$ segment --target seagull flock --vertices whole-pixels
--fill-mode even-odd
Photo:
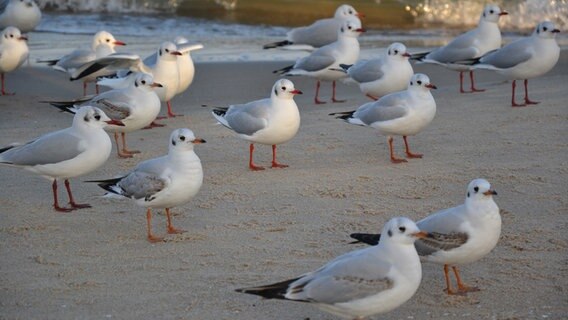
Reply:
[[[396,164],[408,161],[395,155],[392,136],[403,136],[406,158],[423,158],[422,154],[411,152],[406,138],[419,133],[431,123],[436,113],[436,102],[430,91],[437,88],[427,75],[413,72],[410,60],[438,65],[460,72],[460,93],[464,93],[463,74],[469,72],[471,84],[469,92],[485,91],[475,87],[473,72],[478,69],[492,70],[512,80],[512,107],[537,104],[528,98],[528,79],[536,78],[551,70],[557,63],[560,50],[555,40],[558,29],[549,21],[540,22],[531,35],[501,47],[501,35],[498,25],[499,19],[508,13],[496,5],[487,5],[481,14],[477,27],[456,37],[445,46],[427,52],[409,53],[405,45],[398,42],[392,44],[376,59],[359,61],[359,37],[364,30],[360,19],[365,16],[349,5],[341,5],[332,18],[319,20],[308,26],[292,29],[284,40],[265,45],[264,49],[306,50],[308,54],[291,65],[273,72],[288,76],[306,76],[316,79],[315,104],[326,103],[318,97],[321,81],[331,81],[333,87],[332,102],[340,102],[336,96],[336,81],[354,82],[371,101],[354,110],[329,114],[350,124],[371,127],[387,137],[391,162]],[[105,30],[94,34],[90,49],[79,49],[55,59],[39,61],[67,74],[71,81],[82,80],[84,85],[83,96],[73,100],[44,101],[62,110],[74,114],[71,127],[42,135],[24,144],[14,143],[0,149],[0,164],[23,168],[52,181],[53,209],[64,212],[92,207],[88,204],[75,203],[68,179],[92,172],[104,164],[111,155],[112,143],[105,130],[113,133],[119,158],[130,158],[140,151],[127,149],[125,133],[161,125],[156,123],[162,102],[167,103],[167,117],[175,117],[170,100],[190,87],[195,74],[191,51],[203,48],[200,43],[192,43],[181,37],[160,44],[154,54],[145,58],[133,53],[116,52],[115,47],[127,45]],[[380,234],[355,233],[350,236],[372,246],[343,254],[317,269],[289,280],[235,290],[268,298],[305,302],[343,318],[360,319],[395,309],[410,299],[419,287],[422,276],[421,261],[444,265],[447,294],[463,294],[480,289],[465,285],[460,277],[458,267],[479,260],[496,246],[501,232],[501,218],[493,196],[497,194],[486,179],[474,179],[468,184],[464,204],[431,214],[416,223],[405,217],[392,218],[384,226]],[[108,197],[127,198],[147,209],[147,238],[151,243],[165,240],[152,232],[152,209],[164,209],[167,217],[167,232],[172,234],[185,232],[173,226],[170,209],[188,202],[199,192],[203,182],[202,164],[193,147],[206,142],[189,129],[182,128],[173,130],[168,141],[168,155],[140,162],[131,171],[112,178],[91,181],[105,190]],[[249,170],[258,171],[266,169],[253,162],[254,144],[270,145],[272,149],[272,168],[286,168],[276,160],[276,146],[292,140],[300,128],[300,112],[293,97],[303,93],[288,79],[278,79],[271,90],[269,98],[212,109],[212,116],[222,125],[249,143]],[[41,20],[41,12],[33,0],[6,0],[0,2],[0,67],[2,95],[10,95],[5,89],[5,75],[20,67],[28,58],[27,37],[21,33],[33,30]],[[59,205],[57,182],[63,180],[69,199],[69,207]],[[515,101],[516,80],[523,80],[525,91],[524,104]],[[86,95],[87,83],[97,83],[96,95]],[[455,275],[457,288],[453,288],[449,275],[450,267]],[[98,85],[112,88],[99,94]]]

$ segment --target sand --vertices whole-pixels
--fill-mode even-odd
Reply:
[[[336,256],[363,246],[350,244],[350,232],[378,232],[389,218],[403,215],[417,220],[435,211],[463,203],[467,183],[478,176],[488,179],[499,193],[496,200],[502,210],[503,232],[497,247],[482,260],[462,268],[463,281],[483,290],[466,296],[446,296],[441,265],[423,264],[423,280],[414,298],[396,310],[372,319],[568,319],[567,291],[568,197],[566,84],[568,80],[568,52],[563,52],[559,64],[547,75],[530,81],[530,97],[543,103],[525,108],[510,108],[510,83],[490,72],[478,72],[478,87],[487,88],[486,93],[458,94],[457,73],[435,66],[415,65],[415,71],[427,73],[439,89],[433,92],[439,108],[435,119],[425,131],[409,139],[413,152],[424,152],[424,158],[398,165],[390,164],[386,139],[369,129],[345,124],[327,113],[351,110],[368,101],[355,86],[338,85],[338,96],[349,100],[344,103],[313,105],[314,81],[305,77],[292,79],[305,94],[296,98],[303,119],[299,133],[292,141],[279,147],[279,160],[291,167],[251,173],[247,168],[248,144],[214,122],[207,105],[222,106],[267,97],[276,77],[270,72],[287,64],[283,62],[198,63],[195,83],[186,92],[173,100],[174,110],[184,116],[164,121],[168,127],[129,133],[129,147],[143,151],[133,159],[121,160],[113,153],[105,166],[86,176],[70,180],[77,200],[91,203],[94,208],[65,213],[53,212],[50,181],[17,168],[0,167],[0,319],[337,319],[307,304],[265,300],[233,291],[237,288],[287,279],[316,268]],[[171,130],[186,126],[208,142],[196,148],[204,167],[204,184],[198,196],[186,205],[174,209],[174,225],[189,232],[179,235],[168,235],[165,243],[152,244],[146,241],[144,209],[130,202],[104,199],[102,189],[82,181],[112,177],[129,170],[140,161],[165,154]],[[23,141],[71,125],[71,116],[37,101],[50,98],[74,98],[81,94],[81,84],[68,82],[66,76],[46,68],[29,67],[7,74],[7,87],[17,95],[0,97],[0,145]],[[257,146],[256,163],[269,166],[270,147]],[[165,234],[165,215],[155,215],[154,233]],[[402,138],[395,139],[396,152],[402,156]],[[329,84],[323,84],[322,98],[329,99]]]

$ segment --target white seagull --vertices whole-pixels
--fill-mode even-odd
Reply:
[[[297,106],[294,100],[294,96],[303,93],[299,90],[295,89],[294,84],[290,81],[286,79],[276,81],[272,89],[270,98],[253,101],[245,104],[233,105],[227,108],[215,108],[212,112],[213,115],[221,124],[237,133],[239,137],[250,142],[249,168],[254,171],[259,170],[264,170],[264,168],[255,165],[253,161],[254,143],[258,143],[268,145],[272,145],[272,168],[283,168],[289,166],[276,162],[276,145],[284,143],[292,139],[296,134],[300,125],[300,114]]]
[[[382,229],[382,233],[389,236],[382,237],[378,245],[346,253],[336,258],[314,271],[306,273],[296,278],[264,286],[239,289],[235,291],[262,296],[268,299],[279,299],[303,302],[312,304],[321,309],[343,318],[360,319],[395,309],[410,299],[418,289],[422,276],[422,269],[419,257],[414,246],[415,240],[428,237],[427,233],[420,230],[412,220],[402,217],[390,219]]]
[[[51,66],[56,70],[64,72],[72,75],[79,68],[95,60],[115,53],[115,46],[123,46],[127,45],[123,41],[116,40],[112,34],[106,31],[98,31],[93,37],[91,48],[87,49],[78,49],[60,58],[51,60],[39,60],[40,63],[46,63]],[[109,73],[101,72],[97,72],[87,77],[83,78],[83,95],[86,95],[87,85],[88,82],[95,82],[99,76],[109,75]],[[100,93],[97,85],[96,87],[96,93]]]
[[[109,125],[104,130],[114,132],[114,137],[117,148],[118,157],[123,158],[130,158],[135,154],[141,151],[127,149],[125,135],[127,133],[139,130],[148,126],[156,119],[160,111],[161,103],[154,89],[163,86],[153,80],[151,75],[137,72],[135,82],[128,87],[123,89],[114,89],[95,96],[88,96],[70,101],[45,101],[65,111],[73,113],[77,112],[77,106],[88,104],[98,107],[104,111],[111,119],[119,120],[124,124],[120,126]],[[122,143],[122,149],[118,140],[118,133],[121,133]]]
[[[436,103],[429,89],[436,89],[435,85],[431,84],[428,76],[419,73],[412,76],[407,90],[389,94],[376,101],[364,104],[354,111],[332,113],[329,115],[338,115],[337,118],[342,119],[351,124],[366,126],[377,129],[381,133],[387,135],[387,139],[389,144],[390,158],[392,163],[396,163],[407,162],[407,160],[395,157],[393,149],[393,135],[398,135],[403,136],[406,150],[406,156],[409,158],[422,158],[423,154],[415,154],[410,151],[407,140],[407,136],[415,135],[423,130],[434,118],[436,111]]]
[[[41,12],[36,3],[32,0],[0,0],[0,28],[4,28],[11,26],[18,28],[21,32],[26,33],[33,30],[40,23],[41,17]]]
[[[434,213],[416,223],[421,230],[431,234],[431,238],[418,240],[415,245],[422,261],[431,262],[444,265],[444,269],[447,294],[465,293],[469,291],[478,291],[478,288],[466,286],[461,280],[457,266],[474,262],[488,254],[496,245],[499,239],[501,231],[501,219],[498,207],[492,197],[497,194],[486,179],[475,179],[470,182],[467,188],[465,203],[461,205]],[[381,238],[381,234],[369,234],[355,233],[351,237],[367,244],[375,245]],[[456,278],[458,292],[452,289],[448,272],[451,265]]]
[[[333,90],[332,97],[332,102],[345,102],[336,99],[335,91],[336,81],[347,76],[345,73],[337,71],[342,63],[347,65],[355,63],[359,56],[360,49],[358,39],[359,35],[365,31],[358,20],[348,19],[337,29],[338,37],[337,41],[322,47],[318,49],[306,57],[299,59],[295,64],[272,72],[283,74],[289,76],[300,75],[312,77],[317,79],[316,90],[314,101],[317,104],[326,103],[318,99],[320,84],[320,80],[331,81]]]
[[[361,91],[371,99],[376,100],[384,95],[406,89],[411,78],[414,73],[411,65],[409,61],[410,56],[405,45],[401,43],[395,42],[389,46],[380,58],[368,60],[361,60],[352,65],[340,65],[347,74],[358,84]]]
[[[506,77],[513,80],[512,85],[512,97],[511,102],[513,107],[524,106],[539,103],[528,99],[528,79],[539,77],[549,71],[555,66],[559,59],[560,49],[555,39],[556,35],[560,30],[556,28],[552,22],[546,21],[539,23],[531,36],[512,42],[500,49],[481,57],[473,67],[480,69],[486,69],[493,70]],[[515,94],[516,80],[524,79],[525,96],[523,105],[515,103]]]
[[[337,8],[333,18],[321,19],[308,26],[295,28],[291,30],[287,33],[287,39],[283,41],[268,44],[263,47],[264,49],[279,48],[294,50],[306,50],[311,51],[315,49],[332,43],[338,40],[337,31],[347,19],[354,19],[358,20],[364,16],[363,14],[356,11],[351,5],[343,4]]]
[[[163,241],[163,238],[154,236],[151,229],[152,208],[165,208],[167,219],[167,233],[172,234],[183,233],[184,231],[173,227],[171,220],[170,208],[184,204],[194,197],[198,192],[202,184],[203,178],[203,172],[200,158],[194,153],[194,144],[206,143],[204,139],[197,138],[190,129],[175,129],[170,136],[169,145],[169,151],[167,155],[141,162],[129,173],[119,178],[88,182],[97,182],[100,187],[108,191],[110,196],[115,196],[132,199],[136,204],[147,208],[147,237],[150,242],[156,242]]]
[[[67,212],[72,210],[91,207],[87,204],[77,204],[73,198],[68,179],[90,173],[105,163],[110,154],[112,146],[109,136],[103,129],[106,125],[121,125],[120,121],[112,120],[99,108],[88,106],[84,106],[77,111],[71,127],[43,135],[23,145],[14,144],[0,149],[0,163],[23,168],[53,181],[52,186],[54,201],[53,207],[57,211]],[[57,183],[58,179],[63,179],[68,193],[70,208],[60,207],[58,202],[57,189]]]
[[[471,92],[481,92],[486,90],[475,88],[473,73],[471,67],[458,63],[480,57],[488,52],[492,51],[501,47],[501,33],[498,24],[500,16],[509,14],[495,4],[486,5],[482,13],[477,27],[455,38],[447,45],[426,53],[413,55],[413,59],[418,59],[419,61],[441,65],[450,69],[459,71],[460,81],[460,93],[467,93],[463,88],[463,73],[469,70],[471,85]]]
[[[80,68],[72,75],[71,80],[75,80],[80,79],[100,70],[114,71],[119,73],[119,78],[107,78],[97,81],[99,85],[106,86],[115,89],[128,87],[134,80],[136,76],[134,72],[142,72],[152,74],[155,81],[161,84],[163,87],[155,90],[161,101],[167,103],[168,112],[168,116],[175,117],[176,115],[172,112],[170,100],[176,95],[179,83],[179,75],[177,58],[183,54],[177,50],[177,46],[173,43],[168,41],[162,43],[157,51],[158,58],[155,64],[151,65],[146,65],[138,54],[116,53],[96,60]]]
[[[14,27],[6,27],[0,34],[0,65],[1,95],[13,95],[5,91],[5,73],[13,71],[23,64],[27,59],[29,54],[29,50],[26,42],[27,38],[23,36],[18,28]]]

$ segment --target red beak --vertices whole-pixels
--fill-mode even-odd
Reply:
[[[502,12],[501,13],[500,11],[499,16],[508,15],[508,12],[504,11]]]
[[[159,83],[155,82],[151,84],[150,87],[163,87],[163,85]]]
[[[114,45],[122,46],[126,46],[126,43],[117,40],[117,41],[112,42],[114,43]]]
[[[173,51],[171,52],[170,53],[170,54],[179,56],[184,55],[178,51]]]
[[[359,28],[355,30],[357,32],[361,32],[362,33],[367,31],[363,28]]]
[[[407,52],[406,52],[401,55],[404,57],[412,57],[410,56],[412,55]]]
[[[29,39],[25,36],[21,36],[17,39],[19,40],[23,40],[26,41]]]
[[[108,124],[111,125],[121,126],[125,126],[124,123],[119,120],[112,119],[108,121],[104,121]]]
[[[199,144],[206,143],[206,141],[205,140],[200,138],[197,138],[192,141],[191,142],[195,144]]]
[[[430,83],[424,86],[430,89],[436,89],[438,88],[434,85]]]
[[[361,13],[357,13],[356,16],[360,18],[364,18],[365,16],[365,14]]]
[[[292,91],[289,93],[296,94],[303,94],[303,92],[299,90],[296,89]]]
[[[550,32],[555,33],[560,33],[560,30],[558,29],[554,29]]]

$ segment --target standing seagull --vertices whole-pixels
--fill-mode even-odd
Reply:
[[[60,58],[51,60],[39,60],[40,63],[46,63],[50,66],[59,71],[65,72],[71,75],[78,69],[84,65],[100,58],[107,56],[116,52],[115,49],[116,46],[123,46],[127,45],[123,41],[116,40],[112,34],[106,31],[99,31],[94,35],[90,49],[78,49]],[[95,82],[99,76],[107,75],[110,73],[99,72],[92,74],[88,77],[83,78],[83,95],[86,95],[87,85],[88,82]],[[98,95],[99,90],[97,85],[96,88],[96,92]]]
[[[498,207],[492,197],[497,194],[486,179],[475,179],[470,182],[467,188],[465,203],[461,205],[434,213],[416,223],[422,231],[429,232],[432,236],[427,239],[418,240],[415,244],[418,253],[423,261],[431,262],[444,265],[444,272],[448,294],[465,293],[469,291],[479,291],[478,288],[466,286],[461,280],[457,266],[474,262],[488,254],[496,245],[499,239],[501,231],[501,219]],[[351,237],[367,244],[376,245],[381,238],[381,234],[369,234],[353,233]],[[458,292],[452,290],[448,272],[451,265],[457,281]]]
[[[28,47],[26,42],[27,38],[23,36],[18,28],[14,27],[6,27],[0,35],[0,69],[1,91],[1,95],[13,95],[5,91],[5,83],[4,74],[12,71],[16,69],[20,66],[27,60],[29,53]]]
[[[422,270],[420,261],[414,245],[415,240],[428,237],[427,233],[420,230],[412,220],[402,217],[390,219],[383,228],[382,233],[389,236],[381,238],[379,245],[343,254],[316,270],[302,275],[296,278],[264,286],[239,289],[235,291],[262,296],[268,299],[279,299],[303,302],[313,304],[323,310],[344,318],[355,319],[360,319],[393,310],[407,301],[412,297],[418,288],[422,277]]]
[[[21,32],[25,33],[33,30],[40,23],[41,17],[41,12],[36,3],[32,0],[0,0],[0,28],[11,26],[18,28]]]
[[[212,113],[215,118],[223,125],[237,133],[239,137],[250,142],[249,168],[254,171],[261,170],[265,168],[255,165],[253,161],[254,143],[272,145],[272,163],[271,168],[284,168],[289,166],[276,162],[276,145],[284,143],[292,139],[296,134],[300,125],[300,114],[297,105],[293,99],[296,94],[303,94],[300,90],[295,89],[294,84],[290,81],[286,79],[281,79],[276,82],[272,89],[270,98],[253,101],[242,105],[232,105],[227,108],[215,108]]]
[[[76,204],[73,197],[68,179],[74,177],[83,175],[93,171],[105,163],[110,154],[112,146],[109,136],[103,129],[106,125],[121,125],[121,121],[111,120],[100,108],[86,106],[79,109],[73,119],[72,127],[46,134],[23,145],[13,145],[0,149],[0,163],[24,168],[47,178],[53,181],[52,186],[54,201],[53,205],[56,211],[67,212],[72,210],[91,207],[87,204]],[[70,208],[60,207],[58,203],[57,184],[57,179],[63,179],[68,193]]]
[[[407,90],[399,92],[392,93],[383,97],[376,101],[367,103],[361,106],[355,111],[332,113],[329,115],[340,115],[336,117],[342,119],[351,124],[371,127],[377,129],[381,134],[386,134],[389,145],[390,157],[392,163],[396,163],[407,162],[407,160],[395,157],[393,149],[393,139],[392,135],[403,135],[406,151],[407,158],[422,158],[423,154],[415,154],[410,151],[406,136],[415,135],[423,130],[434,118],[436,111],[436,103],[429,89],[436,89],[436,86],[430,83],[430,79],[425,74],[415,74],[411,79]]]
[[[145,73],[137,73],[135,81],[129,87],[122,89],[114,89],[95,96],[88,96],[70,101],[45,101],[64,111],[75,113],[77,110],[76,106],[88,104],[98,107],[104,111],[110,118],[121,121],[124,125],[120,126],[109,125],[105,129],[114,133],[114,137],[117,149],[118,158],[131,158],[136,153],[140,153],[140,151],[127,149],[125,135],[130,132],[142,129],[151,124],[156,118],[160,111],[161,103],[154,89],[162,87],[162,85],[153,81],[153,77]],[[122,143],[122,149],[118,140],[118,133],[121,133]]]
[[[382,56],[376,59],[359,61],[353,65],[340,65],[343,69],[354,81],[358,83],[361,91],[368,97],[375,100],[387,94],[399,91],[406,89],[411,78],[414,73],[411,65],[409,61],[410,56],[405,45],[397,42],[390,45]]]
[[[170,208],[186,203],[197,194],[202,184],[203,176],[201,161],[194,151],[194,144],[206,143],[204,139],[196,138],[192,131],[184,128],[173,131],[170,137],[168,155],[144,161],[140,163],[128,174],[119,178],[88,182],[97,182],[100,187],[108,191],[110,196],[116,196],[133,199],[136,204],[147,208],[147,237],[150,242],[156,242],[163,241],[163,238],[154,236],[152,232],[151,223],[152,215],[151,208],[165,208],[167,219],[167,233],[172,234],[182,233],[186,231],[174,228],[171,221]]]
[[[502,75],[513,80],[512,85],[512,96],[511,103],[513,107],[519,107],[538,103],[529,99],[528,94],[528,79],[538,77],[548,72],[555,66],[559,59],[560,49],[555,39],[556,35],[560,30],[556,28],[552,22],[547,21],[539,23],[531,36],[512,42],[500,49],[490,53],[480,58],[474,68],[493,70]],[[515,103],[515,96],[516,80],[524,79],[525,96],[523,105]]]
[[[287,33],[287,39],[283,41],[268,44],[263,47],[264,49],[279,48],[294,50],[306,50],[311,51],[315,49],[332,43],[338,40],[338,36],[337,31],[347,19],[354,19],[358,20],[365,16],[362,14],[357,12],[351,5],[343,4],[337,8],[333,18],[321,19],[308,26],[295,28],[291,30]]]
[[[338,35],[338,40],[328,45],[321,47],[306,57],[299,59],[295,64],[273,72],[288,75],[286,76],[301,75],[312,77],[317,79],[316,90],[314,101],[317,104],[321,104],[326,103],[318,98],[320,86],[320,80],[328,81],[332,81],[332,102],[345,102],[336,99],[336,80],[346,77],[346,74],[337,71],[342,63],[347,65],[355,63],[358,58],[360,49],[357,37],[364,31],[359,20],[348,19],[342,24],[337,31]]]
[[[498,23],[500,17],[509,14],[505,11],[501,10],[499,6],[495,5],[488,5],[484,8],[477,27],[455,38],[445,46],[424,54],[417,54],[412,57],[423,62],[437,64],[459,71],[460,81],[460,93],[467,93],[463,88],[463,73],[469,70],[471,85],[471,92],[481,92],[486,90],[475,88],[473,73],[471,67],[459,63],[459,62],[477,58],[489,52],[500,48],[501,44],[501,34]]]

